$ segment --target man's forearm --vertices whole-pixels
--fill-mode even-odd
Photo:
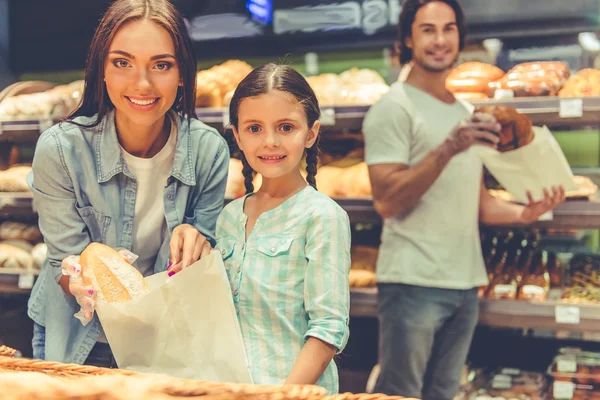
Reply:
[[[511,225],[522,224],[523,220],[522,218],[525,207],[522,205],[512,203],[492,197],[491,194],[489,198],[480,204],[480,221],[487,225]]]
[[[430,188],[440,175],[452,157],[452,153],[443,145],[431,152],[422,160],[414,166],[407,169],[395,172],[389,175],[386,180],[389,183],[382,192],[375,196],[374,205],[377,212],[384,218],[388,218],[415,207],[422,197]]]

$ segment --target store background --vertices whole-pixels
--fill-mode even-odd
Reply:
[[[340,73],[354,67],[375,70],[391,85],[401,72],[395,54],[396,24],[401,7],[401,0],[358,0],[345,2],[320,0],[173,0],[186,17],[199,59],[198,71],[231,59],[241,59],[254,66],[274,60],[290,64],[305,74]],[[600,68],[600,0],[461,0],[469,26],[468,43],[460,61],[477,60],[497,65],[506,71],[517,64],[529,61],[565,61],[573,72],[586,68]],[[82,78],[86,52],[98,20],[110,0],[0,0],[0,91],[20,81],[43,81],[65,84]],[[531,306],[521,302],[510,304],[485,300],[482,309],[482,322],[477,331],[469,358],[470,366],[487,368],[510,367],[542,372],[546,370],[561,347],[575,346],[600,352],[600,305],[581,305],[581,323],[556,325],[554,302]],[[578,118],[559,118],[559,99],[522,99],[516,104],[538,124],[548,124],[576,174],[589,176],[596,184],[600,183],[600,98],[591,98],[583,100],[584,114]],[[341,370],[341,390],[364,391],[369,373],[377,361],[377,328],[373,289],[354,292],[350,343],[338,360]],[[539,247],[560,253],[567,260],[574,253],[596,254],[599,248],[600,204],[593,200],[584,204],[571,203],[556,213],[554,222],[537,224],[543,237]],[[31,322],[26,316],[27,289],[18,289],[18,276],[3,273],[0,267],[0,340],[30,356]],[[335,123],[324,130],[325,152],[347,153],[362,146],[360,124],[366,108],[338,107],[333,109],[337,117]],[[340,203],[349,211],[353,224],[353,244],[378,246],[381,223],[368,200],[341,199]],[[18,153],[19,163],[29,163],[42,125],[13,132],[15,126],[0,120],[0,163],[6,168],[10,154]],[[17,195],[4,194],[0,202],[1,220],[37,223],[30,201]],[[199,117],[224,132],[222,110],[200,110]],[[334,15],[329,20],[322,15]]]

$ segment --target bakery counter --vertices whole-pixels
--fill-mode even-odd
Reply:
[[[19,270],[3,268],[0,268],[0,295],[5,294],[29,295],[34,284],[35,280],[39,273],[38,271],[27,272],[26,270]]]
[[[600,304],[571,304],[551,301],[545,302],[533,302],[518,300],[503,300],[481,299],[480,304],[480,312],[479,323],[483,325],[499,327],[525,329],[523,328],[587,332],[600,332]],[[377,288],[351,290],[351,317],[376,317],[377,309]]]
[[[0,120],[0,143],[36,143],[41,133],[52,126],[54,124],[58,122],[51,119],[25,120]]]

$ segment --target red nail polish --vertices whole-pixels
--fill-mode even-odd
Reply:
[[[89,295],[93,295],[94,294],[94,290],[90,290],[88,291]]]
[[[172,266],[172,262],[170,262],[167,269],[168,271]]]
[[[171,277],[176,273],[174,271],[170,271],[168,274],[169,277]]]

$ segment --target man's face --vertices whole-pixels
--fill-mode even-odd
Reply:
[[[460,40],[455,11],[448,4],[441,2],[432,2],[420,8],[416,14],[414,23],[413,23],[410,37],[406,39],[406,46],[413,50],[413,62],[429,72],[443,72],[451,68],[457,61],[459,54]]]

